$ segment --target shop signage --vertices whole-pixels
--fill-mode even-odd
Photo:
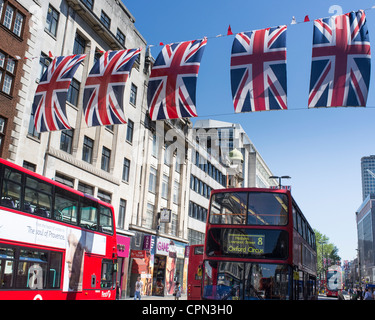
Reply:
[[[149,235],[145,235],[144,237],[143,246],[143,250],[151,251],[149,252],[152,254],[156,253],[155,252],[155,236]]]
[[[131,258],[138,258],[136,259],[140,258],[141,259],[146,258],[146,251],[144,250],[131,250]]]
[[[117,252],[118,256],[123,258],[128,257],[129,257],[130,242],[130,238],[125,236],[121,236],[117,235]]]
[[[163,237],[158,237],[157,239],[156,254],[161,255],[165,255],[165,256],[169,255],[170,243],[170,239],[162,238]]]

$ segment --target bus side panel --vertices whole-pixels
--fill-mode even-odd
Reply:
[[[203,254],[195,254],[195,248],[198,247],[203,251],[203,245],[195,245],[190,247],[189,259],[188,272],[188,291],[187,300],[201,300],[201,286],[203,275]]]

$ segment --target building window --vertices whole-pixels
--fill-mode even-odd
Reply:
[[[86,184],[82,182],[79,182],[78,187],[78,191],[85,193],[85,194],[94,195],[94,187]]]
[[[30,118],[28,130],[28,135],[34,138],[39,139],[40,139],[40,134],[36,129],[34,122],[34,115],[35,114],[31,113]]]
[[[0,0],[0,19],[2,16],[4,4],[4,0]]]
[[[173,194],[173,203],[178,204],[179,200],[180,185],[178,181],[174,181]]]
[[[121,229],[124,229],[125,225],[125,219],[126,211],[127,201],[123,199],[120,199],[119,211],[118,216],[117,227]]]
[[[41,52],[41,55],[39,63],[40,69],[39,79],[43,79],[42,78],[48,67],[51,61],[51,60],[45,53]]]
[[[124,47],[125,45],[125,35],[118,29],[117,28],[116,38]]]
[[[169,177],[167,175],[163,174],[162,183],[162,188],[161,197],[166,199],[168,197],[168,193]]]
[[[13,31],[16,35],[20,37],[21,35],[24,18],[24,16],[18,12],[17,12]]]
[[[91,11],[93,8],[93,0],[81,0]]]
[[[154,205],[150,203],[147,204],[146,216],[144,220],[143,226],[147,228],[151,229],[153,224],[154,210]]]
[[[103,190],[100,190],[99,188],[98,192],[97,197],[101,200],[107,203],[111,203],[111,194]]]
[[[83,148],[82,155],[82,160],[88,162],[88,163],[92,163],[92,158],[93,150],[94,140],[86,136],[84,136]]]
[[[123,169],[122,180],[127,181],[125,182],[129,182],[130,168],[130,160],[129,160],[125,158],[124,157]]]
[[[102,10],[101,12],[101,16],[100,19],[102,23],[103,23],[106,28],[110,29],[111,20],[107,14]]]
[[[0,117],[0,152],[2,151],[2,147],[4,142],[5,135],[5,131],[6,119],[2,117]]]
[[[67,95],[67,101],[73,105],[76,106],[78,105],[78,98],[80,87],[80,83],[76,80],[73,78],[70,85]]]
[[[157,146],[158,146],[157,138],[156,134],[153,134],[153,140],[152,151],[152,155],[157,158],[158,154],[158,150]]]
[[[27,161],[24,160],[23,163],[23,167],[31,171],[36,172],[36,165]]]
[[[6,8],[3,24],[6,28],[11,29],[12,23],[14,12],[14,8],[8,4]]]
[[[57,34],[57,29],[59,17],[59,12],[51,6],[49,6],[47,15],[46,24],[46,30],[54,36],[58,35]]]
[[[131,86],[130,101],[130,103],[134,105],[135,107],[136,103],[137,89],[137,88],[132,82]]]
[[[129,119],[128,118],[127,129],[126,140],[131,143],[132,143],[133,139],[133,132],[134,126],[134,122]]]
[[[155,168],[151,167],[150,167],[149,184],[149,191],[153,193],[157,192],[156,191],[156,180],[157,170]]]
[[[72,145],[74,130],[72,129],[68,130],[62,130],[61,133],[60,146],[60,150],[64,151],[70,154],[71,154],[72,150]]]
[[[73,54],[83,54],[85,51],[86,44],[86,40],[80,35],[77,33],[76,32],[74,43],[73,50]]]
[[[110,160],[111,150],[103,146],[102,152],[101,167],[102,170],[109,172],[109,168]]]
[[[9,4],[8,5],[8,1],[0,0],[0,21],[5,27],[11,31],[20,38],[22,32],[25,18],[25,16],[15,8]],[[4,7],[6,7],[5,12],[3,12]]]
[[[16,71],[16,64],[15,60],[11,57],[2,52],[0,52],[0,81],[1,91],[9,95],[11,95]]]
[[[60,173],[56,172],[55,177],[55,181],[59,182],[60,183],[72,188],[74,187],[74,179]]]
[[[177,214],[173,213],[171,215],[171,221],[170,232],[168,232],[172,235],[177,236],[177,230],[178,218]]]

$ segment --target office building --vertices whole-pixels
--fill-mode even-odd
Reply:
[[[375,155],[369,155],[371,156],[362,157],[361,160],[361,164],[362,186],[362,195],[364,201],[370,193],[375,193]]]

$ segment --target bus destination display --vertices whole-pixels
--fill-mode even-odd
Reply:
[[[265,234],[257,234],[257,235],[237,233],[229,233],[227,239],[227,245],[225,253],[234,254],[250,254],[255,255],[260,254],[260,255],[264,253],[265,238]]]

